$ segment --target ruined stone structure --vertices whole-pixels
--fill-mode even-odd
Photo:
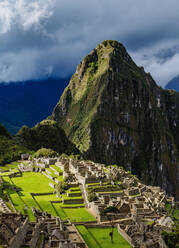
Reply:
[[[141,183],[136,176],[132,175],[130,171],[126,172],[123,168],[115,166],[107,166],[89,161],[76,160],[64,157],[60,157],[53,160],[49,159],[40,159],[28,162],[33,166],[41,163],[40,172],[52,180],[51,186],[53,189],[57,179],[49,173],[48,168],[52,170],[56,176],[68,177],[68,184],[73,187],[79,186],[81,191],[75,196],[84,196],[79,199],[73,199],[64,199],[62,203],[69,204],[80,204],[84,202],[86,207],[95,217],[98,223],[94,223],[91,225],[109,225],[116,226],[119,232],[132,246],[138,248],[146,247],[166,248],[165,244],[160,235],[161,231],[172,231],[173,220],[167,216],[165,205],[168,201],[173,207],[176,204],[173,197],[168,197],[160,187],[148,186]],[[26,217],[16,214],[8,214],[5,210],[7,218],[3,218],[4,214],[1,214],[2,232],[1,236],[4,247],[20,247],[22,244],[31,247],[35,247],[40,235],[44,234],[44,242],[42,247],[46,247],[83,248],[87,246],[73,224],[69,222],[65,223],[58,218],[52,218],[50,214],[46,214],[34,208],[33,212],[37,219],[36,223],[30,223]],[[8,229],[8,217],[14,229]],[[11,215],[15,216],[18,220],[15,225]],[[17,237],[19,232],[22,238],[20,239]],[[51,166],[52,162],[56,166]],[[58,167],[61,170],[57,171]]]
[[[40,235],[43,235],[43,242],[41,243],[41,247],[71,248],[86,248],[86,244],[82,238],[79,234],[75,226],[70,223],[65,224],[58,218],[47,217],[37,218],[36,222],[32,223],[29,222],[28,217],[20,214],[8,213],[0,213],[0,245],[5,248],[5,247],[12,248],[17,248],[24,247],[35,248],[40,237]]]

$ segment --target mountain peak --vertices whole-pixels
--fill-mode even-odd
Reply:
[[[65,90],[53,112],[52,117],[65,131],[70,140],[76,144],[79,149],[87,158],[96,162],[114,164],[120,164],[137,175],[147,183],[157,184],[170,193],[175,191],[176,187],[176,172],[178,137],[174,134],[178,133],[179,120],[176,112],[179,95],[174,94],[172,95],[158,87],[152,77],[141,68],[136,65],[128,54],[124,46],[116,41],[104,41],[88,54],[79,65],[69,84]],[[168,168],[170,163],[174,165]]]
[[[139,76],[141,73],[144,74],[144,69],[139,67],[135,64],[123,45],[115,40],[105,40],[89,53],[79,64],[75,73],[72,77],[68,88],[71,92],[73,99],[77,101],[83,96],[87,89],[96,83],[96,79],[102,77],[107,74],[110,74],[112,78],[114,74],[118,74],[118,76],[122,76],[127,79],[132,72],[137,72]],[[106,83],[111,80],[105,80],[102,82]],[[151,78],[149,81],[155,82]]]

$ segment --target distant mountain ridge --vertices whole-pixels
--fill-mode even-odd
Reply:
[[[10,84],[4,83],[0,83],[0,121],[8,130],[10,132],[14,134],[24,125],[31,127],[44,119],[49,115],[50,115],[59,98],[61,95],[69,80],[69,78],[63,79],[56,79],[51,78],[41,81],[32,81],[22,82],[8,83]]]
[[[168,90],[164,90],[157,85],[149,73],[145,73],[144,69],[137,66],[127,52],[123,45],[115,41],[104,41],[95,48],[91,53],[87,55],[79,65],[69,84],[66,88],[53,112],[52,117],[65,131],[70,140],[79,148],[86,158],[100,163],[121,165],[139,176],[144,182],[148,184],[161,186],[167,193],[172,194],[179,199],[178,177],[179,147],[179,93]]]
[[[172,89],[177,91],[178,93],[179,91],[179,74],[178,76],[174,78],[168,82],[165,88],[168,89]]]

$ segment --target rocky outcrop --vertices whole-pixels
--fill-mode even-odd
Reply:
[[[125,169],[130,170],[146,183],[160,186],[170,194],[175,195],[178,199],[177,184],[177,176],[179,172],[177,169],[179,144],[179,93],[169,90],[164,90],[155,83],[150,74],[145,72],[143,68],[137,66],[128,54],[122,44],[115,41],[104,41],[86,57],[79,65],[68,86],[60,99],[53,112],[52,117],[65,131],[70,140],[75,143],[87,158],[100,163],[112,164],[116,163],[125,167]]]

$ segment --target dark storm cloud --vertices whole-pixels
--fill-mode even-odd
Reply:
[[[12,81],[34,79],[42,78],[51,75],[57,77],[65,76],[74,72],[75,68],[85,55],[99,43],[105,39],[115,39],[123,43],[137,63],[144,66],[146,70],[151,72],[157,82],[163,85],[173,77],[179,74],[178,66],[179,60],[179,30],[177,26],[179,22],[179,16],[178,14],[179,4],[178,0],[152,0],[148,1],[136,0],[113,0],[109,1],[105,0],[98,1],[94,0],[89,1],[79,0],[9,0],[0,0],[0,81]]]

